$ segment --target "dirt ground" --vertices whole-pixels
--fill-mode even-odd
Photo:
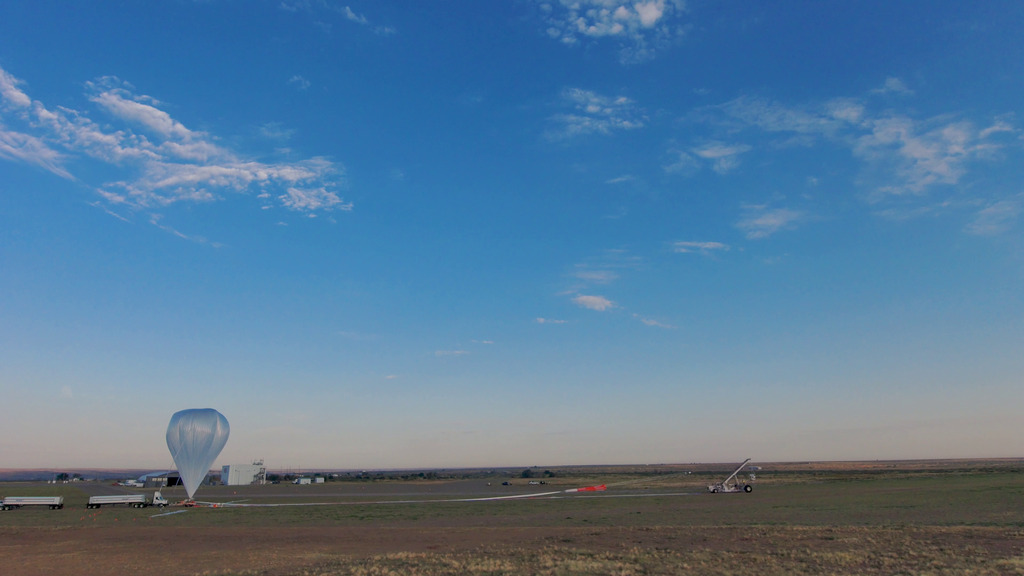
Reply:
[[[469,553],[478,557],[510,550],[536,551],[557,547],[599,552],[625,553],[637,549],[685,554],[699,552],[785,557],[811,550],[818,555],[850,554],[885,557],[905,554],[908,548],[924,555],[929,550],[943,550],[959,559],[985,561],[1019,558],[1022,551],[1021,533],[997,528],[803,528],[785,527],[763,528],[732,527],[466,528],[343,527],[237,528],[230,527],[202,528],[124,526],[100,528],[74,528],[53,532],[26,530],[3,534],[4,574],[11,576],[60,575],[94,576],[135,573],[157,569],[161,575],[188,575],[225,573],[275,575],[317,573],[316,568],[340,559],[362,558],[391,553]],[[1013,564],[1006,564],[1005,573],[1011,575]]]
[[[492,486],[484,481],[406,482],[325,486],[304,492],[297,487],[203,488],[211,500],[236,500],[279,507],[177,509],[84,509],[87,494],[102,488],[68,489],[65,510],[26,509],[0,513],[0,571],[4,576],[57,575],[93,576],[155,571],[162,576],[392,574],[658,574],[683,572],[695,574],[935,574],[1024,575],[1024,474],[1019,468],[994,472],[976,469],[864,476],[771,476],[751,494],[711,495],[695,486],[625,486],[590,496],[522,499],[481,502],[445,502],[443,498],[490,495],[529,490],[551,490],[553,486]],[[24,486],[25,493],[49,488]],[[591,554],[584,564],[573,559]]]

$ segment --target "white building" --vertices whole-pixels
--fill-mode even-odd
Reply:
[[[266,480],[266,469],[262,460],[259,460],[250,465],[227,465],[222,467],[221,482],[224,485],[242,485],[265,484]]]

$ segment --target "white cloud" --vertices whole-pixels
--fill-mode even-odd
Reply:
[[[751,150],[751,146],[742,144],[734,145],[726,145],[718,142],[714,142],[692,150],[693,153],[699,157],[712,162],[714,171],[723,174],[735,168],[739,165],[739,155]]]
[[[471,353],[465,350],[459,349],[453,350],[438,350],[434,353],[436,357],[457,357],[467,355]]]
[[[87,83],[88,87],[101,89],[99,93],[92,96],[90,100],[99,105],[112,115],[122,120],[135,123],[154,132],[165,138],[173,138],[186,142],[192,139],[192,133],[180,123],[176,121],[167,113],[153,106],[137,100],[123,88],[109,87],[104,90],[102,86],[92,83]],[[104,84],[117,82],[115,78],[103,78],[100,82]]]
[[[912,95],[913,91],[908,88],[901,79],[894,77],[890,77],[885,80],[883,87],[872,91],[872,93],[881,94],[887,94],[891,93],[903,95]]]
[[[661,322],[657,320],[641,316],[638,314],[633,314],[632,317],[638,320],[646,326],[663,328],[668,329],[673,329],[676,327],[671,325]]]
[[[679,21],[686,8],[684,0],[647,0],[627,2],[616,0],[561,0],[553,1],[541,0],[540,5],[549,36],[568,45],[573,45],[584,39],[599,41],[606,39],[616,39],[620,44],[620,61],[624,63],[639,62],[653,57],[657,48],[683,33],[684,28]]]
[[[352,211],[352,203],[345,203],[334,193],[322,187],[312,189],[288,188],[287,193],[280,196],[283,205],[293,210],[310,212],[325,209],[335,208],[345,211]]]
[[[575,88],[566,88],[561,95],[562,104],[573,108],[574,112],[554,115],[550,120],[559,127],[548,132],[547,137],[552,140],[563,140],[594,133],[609,134],[614,131],[636,129],[644,126],[645,119],[632,100],[623,96],[613,97],[602,96],[591,91]]]
[[[602,296],[592,295],[578,295],[572,299],[574,303],[585,308],[597,311],[605,311],[614,308],[615,304],[613,302]]]
[[[823,107],[824,110],[825,120],[832,119],[855,125],[861,121],[865,114],[865,106],[859,101],[855,99],[845,98],[838,98],[827,101]]]
[[[675,157],[673,161],[663,167],[664,171],[668,173],[682,174],[688,176],[694,174],[700,169],[700,165],[699,161],[686,151],[670,150],[669,154]]]
[[[853,151],[855,155],[869,161],[874,167],[893,172],[898,177],[892,183],[878,188],[878,192],[896,194],[921,194],[933,186],[942,184],[949,185],[957,184],[966,171],[969,162],[983,157],[994,149],[994,145],[988,144],[971,122],[942,119],[923,123],[901,116],[891,116],[868,120],[865,124],[871,130],[857,139]]]
[[[316,17],[315,24],[326,32],[330,32],[333,28],[332,24],[322,19],[321,15],[329,16],[333,14],[339,15],[349,21],[362,26],[370,27],[375,34],[384,35],[390,35],[395,33],[395,29],[390,26],[370,26],[370,21],[365,15],[357,13],[348,5],[343,6],[327,0],[281,0],[279,7],[286,11],[295,13],[300,12],[308,13]]]
[[[983,139],[998,133],[1014,133],[1015,129],[1008,123],[1001,120],[996,120],[993,125],[983,130],[979,133],[979,137]]]
[[[620,275],[619,271],[636,269],[644,264],[643,258],[631,255],[628,251],[620,249],[612,249],[604,251],[597,256],[575,265],[571,274],[575,278],[588,285],[596,284],[603,285],[609,284],[619,279]],[[574,294],[579,288],[569,291]]]
[[[790,228],[805,216],[801,212],[783,208],[770,209],[765,206],[746,206],[744,215],[736,225],[740,230],[744,231],[748,239],[760,239],[765,238],[781,230]]]
[[[206,244],[218,248],[222,246],[222,244],[208,241],[205,237],[188,235],[171,226],[162,223],[162,216],[159,214],[150,214],[150,223],[155,226],[179,238],[200,244]]]
[[[1022,212],[1023,204],[1020,198],[1008,200],[1002,200],[994,203],[979,211],[972,222],[965,227],[968,233],[987,236],[993,236],[1007,232],[1015,226]]]
[[[889,195],[924,194],[935,186],[958,184],[972,162],[991,158],[1002,147],[996,139],[1002,134],[1013,134],[1017,132],[1006,120],[998,120],[986,129],[978,129],[972,122],[945,115],[922,120],[889,111],[880,113],[872,112],[867,102],[856,98],[837,98],[815,106],[791,107],[754,98],[742,97],[721,105],[704,109],[705,119],[733,131],[754,128],[769,132],[789,132],[803,137],[805,144],[810,145],[821,139],[849,149],[852,155],[864,162],[865,176],[862,180],[873,187],[872,199],[878,200]],[[887,81],[888,91],[897,91],[902,83]]]
[[[303,91],[307,90],[311,85],[311,83],[301,75],[294,75],[289,79],[287,83],[288,85],[296,87],[298,90]]]
[[[541,324],[564,324],[569,321],[556,319],[551,319],[540,317],[536,318],[536,323]]]
[[[707,108],[707,112],[725,114],[724,120],[738,121],[738,128],[749,126],[756,127],[769,132],[794,132],[799,134],[820,135],[830,135],[835,134],[844,127],[845,122],[836,118],[828,109],[834,110],[841,107],[834,104],[827,104],[818,109],[807,110],[790,107],[756,98],[740,97],[724,104]],[[847,101],[846,106],[851,105]]]
[[[292,138],[295,133],[295,129],[290,129],[283,127],[280,123],[274,122],[269,122],[260,127],[258,130],[259,135],[266,139],[282,142],[286,141]]]
[[[344,14],[348,20],[358,23],[358,24],[367,25],[368,21],[366,17],[362,15],[357,15],[349,6],[345,6],[343,9]]]
[[[68,171],[61,166],[64,156],[39,139],[30,135],[8,130],[0,123],[0,158],[22,162],[38,166],[59,176],[71,180],[75,179]]]
[[[16,108],[28,108],[31,104],[31,99],[22,91],[18,87],[22,82],[12,76],[0,67],[0,96],[6,106]]]
[[[587,282],[599,284],[607,284],[619,279],[619,274],[611,270],[578,269],[575,273],[576,277]]]
[[[296,12],[302,10],[308,10],[312,7],[310,5],[310,0],[281,0],[279,7],[284,10],[291,12]]]
[[[223,191],[242,193],[254,190],[259,197],[277,197],[284,208],[310,213],[334,210],[350,211],[353,204],[342,201],[337,192],[342,183],[343,168],[328,159],[318,157],[299,161],[271,163],[248,160],[221,145],[209,134],[190,130],[160,107],[155,99],[134,93],[130,85],[110,76],[88,84],[90,100],[121,125],[109,128],[92,121],[84,112],[64,107],[49,109],[39,102],[26,102],[27,96],[17,88],[19,81],[0,68],[0,88],[5,114],[0,117],[0,158],[37,165],[67,179],[77,178],[65,164],[67,157],[84,155],[104,163],[120,172],[121,179],[91,184],[105,201],[137,209],[158,207],[181,202],[207,202],[216,200]],[[11,121],[21,124],[24,131],[11,130],[6,124]]]
[[[729,246],[720,242],[706,241],[701,242],[695,241],[680,241],[673,243],[673,250],[678,253],[686,253],[699,252],[703,254],[709,254],[713,251],[726,251],[731,250]]]

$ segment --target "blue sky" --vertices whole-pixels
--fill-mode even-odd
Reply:
[[[1024,6],[1018,2],[790,2],[569,0],[407,3],[289,0],[64,3],[46,0],[0,4],[0,467],[168,467],[164,433],[171,414],[184,408],[215,407],[230,420],[233,432],[217,465],[264,458],[272,468],[432,467],[717,461],[1021,456],[1024,350]]]

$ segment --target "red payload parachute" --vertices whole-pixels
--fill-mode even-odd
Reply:
[[[584,487],[567,490],[566,492],[587,492],[606,491],[608,487],[604,484],[601,485]]]

